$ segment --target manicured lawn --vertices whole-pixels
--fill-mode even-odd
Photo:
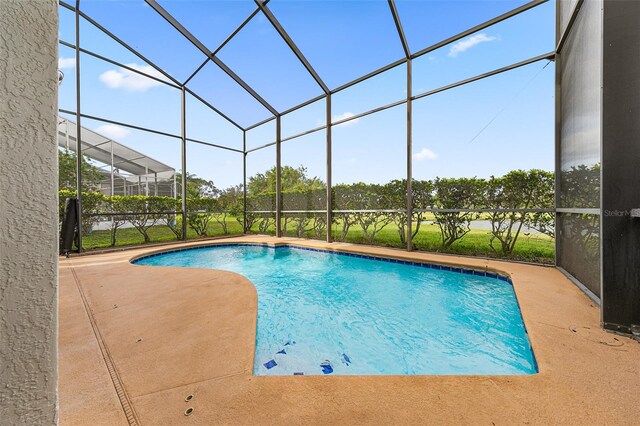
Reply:
[[[521,233],[511,259],[542,263],[553,263],[555,251],[554,240],[547,236],[536,234],[527,234]],[[485,230],[472,229],[466,236],[452,245],[446,252],[456,254],[495,257],[504,257],[501,253],[494,251],[490,246],[490,232]],[[436,225],[422,224],[420,231],[413,241],[418,250],[437,252],[442,251],[440,245],[440,231]],[[373,244],[383,246],[404,248],[399,239],[397,228],[394,224],[389,224],[377,234]],[[92,249],[109,247],[111,243],[109,231],[95,231],[89,235],[85,235],[83,239],[83,245],[85,249]],[[118,229],[116,246],[126,246],[143,244],[144,240],[141,234],[134,228]],[[157,225],[149,229],[148,233],[152,242],[161,242],[176,241],[175,235],[167,226]],[[366,244],[362,230],[356,226],[352,226],[348,233],[346,242]],[[235,218],[227,218],[228,231],[230,235],[242,234],[242,227]],[[208,225],[207,236],[219,236],[224,235],[221,225],[213,220]],[[334,224],[332,228],[334,239],[338,240],[340,236],[338,225]],[[188,233],[188,239],[198,238],[195,232],[189,228]],[[306,237],[315,238],[314,232],[307,232]],[[295,232],[290,228],[286,235],[295,236]],[[268,233],[275,234],[275,227],[269,227]],[[257,226],[253,226],[252,232],[258,233]],[[325,231],[321,239],[325,239]],[[497,248],[500,244],[494,244]]]
[[[88,235],[83,236],[83,247],[87,249],[103,248],[111,246],[111,236],[110,231],[104,231],[95,231]],[[118,230],[116,236],[116,247],[122,246],[139,245],[144,243],[144,239],[141,233],[134,228],[124,228]],[[167,242],[176,240],[175,234],[165,225],[158,225],[149,228],[148,233],[152,242]],[[242,227],[235,218],[226,220],[229,234],[242,234],[243,230]],[[224,235],[222,228],[220,224],[212,220],[209,224],[207,230],[207,236],[217,236]],[[192,229],[188,228],[187,237],[191,239],[199,238]]]
[[[473,229],[461,239],[457,241],[444,252],[441,248],[441,234],[437,225],[423,223],[419,232],[413,240],[414,246],[419,250],[457,254],[502,258],[503,254],[492,249],[490,245],[491,234],[488,230]],[[543,234],[529,234],[521,233],[516,244],[511,259],[516,260],[550,264],[554,262],[555,250],[555,240]],[[400,242],[397,225],[391,223],[381,230],[376,236],[373,245],[403,248],[407,247]],[[346,242],[362,244],[368,244],[361,229],[356,226],[352,226],[349,231],[345,240]],[[339,231],[339,225],[334,224],[332,230],[333,239],[337,241],[342,237]],[[306,234],[306,238],[317,238],[312,232]],[[494,241],[494,247],[499,250],[500,245],[498,241]],[[295,236],[295,232],[287,230],[286,235]],[[252,231],[257,233],[257,228],[253,227]],[[273,226],[269,233],[275,233]],[[327,235],[325,231],[321,239]]]
[[[504,257],[501,253],[497,253],[489,246],[491,235],[489,231],[473,229],[461,239],[457,241],[446,251],[441,250],[441,238],[439,228],[435,225],[423,225],[413,241],[415,247],[419,250],[457,254],[493,257]],[[555,241],[549,237],[540,235],[521,235],[516,244],[512,259],[517,260],[542,263],[553,263],[555,251]],[[393,225],[389,225],[377,235],[374,244],[379,245],[403,248],[398,237],[397,228]],[[364,243],[364,238],[361,230],[351,230],[347,237],[347,242]],[[499,249],[499,244],[496,240],[493,246]]]

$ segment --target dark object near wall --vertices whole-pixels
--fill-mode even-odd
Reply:
[[[78,202],[77,198],[67,198],[65,204],[64,214],[62,222],[62,226],[60,236],[60,254],[68,256],[72,249],[75,238],[77,234],[78,222]]]

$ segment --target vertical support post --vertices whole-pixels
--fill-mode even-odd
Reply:
[[[331,94],[329,93],[326,97],[326,184],[327,188],[326,197],[326,227],[327,229],[326,242],[330,243],[333,241],[332,234],[332,123],[332,115]]]
[[[154,172],[154,196],[158,196],[158,179],[157,172]]]
[[[554,242],[555,247],[554,254],[554,263],[556,267],[562,266],[560,241],[559,234],[560,214],[556,209],[561,206],[560,200],[561,196],[561,188],[560,184],[561,170],[561,155],[562,117],[561,113],[562,107],[561,79],[562,73],[562,52],[556,52],[554,69],[555,77],[554,100],[555,98],[554,131],[554,189],[555,193],[554,200],[554,232],[555,237]],[[557,46],[561,36],[561,2],[556,2],[555,11],[556,20],[555,25],[556,36],[555,43]]]
[[[66,150],[68,153],[69,149],[69,123],[66,119],[65,122],[65,134]]]
[[[115,193],[115,189],[114,168],[114,160],[113,145],[113,141],[110,141],[110,158],[111,174],[110,179],[111,177],[111,184],[110,193],[111,197],[113,197]],[[113,227],[114,219],[114,215],[110,216],[111,220],[111,224]],[[109,209],[111,213],[113,213],[112,204]]]
[[[115,186],[114,171],[114,160],[113,145],[113,141],[111,141],[110,144],[111,149],[110,152],[111,160],[110,158],[111,164],[111,188],[110,195],[113,197],[115,193],[114,184]]]
[[[149,167],[145,166],[145,196],[149,196],[149,181],[148,183],[149,175],[148,168]]]
[[[275,212],[276,220],[276,237],[282,237],[281,220],[282,203],[281,184],[281,116],[277,114],[276,119],[276,207],[276,214]]]
[[[248,233],[247,224],[247,163],[246,140],[246,132],[247,131],[243,130],[243,233]]]
[[[406,131],[407,143],[407,180],[406,185],[407,207],[407,234],[406,238],[408,251],[413,251],[412,234],[412,217],[413,203],[412,180],[412,61],[409,57],[407,61],[407,101],[406,105],[407,109],[407,127]]]
[[[182,221],[182,239],[187,240],[187,172],[186,157],[187,153],[186,138],[186,102],[185,89],[184,85],[181,89],[181,166],[182,170],[181,177],[181,199]]]
[[[77,201],[77,214],[78,218],[77,225],[77,237],[78,253],[82,252],[82,220],[83,216],[82,203],[82,172],[81,172],[83,156],[81,142],[82,138],[81,133],[81,114],[80,59],[80,25],[79,4],[80,0],[76,0],[75,21],[75,49],[76,71],[76,161],[76,179]]]

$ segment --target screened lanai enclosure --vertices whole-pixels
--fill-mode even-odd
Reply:
[[[122,195],[146,195],[176,197],[176,189],[175,170],[169,166],[119,143],[112,139],[101,135],[87,128],[81,128],[82,140],[82,154],[92,162],[91,166],[97,172],[96,185],[93,189],[98,189],[100,193],[107,196]],[[77,124],[64,118],[59,118],[58,123],[58,146],[66,153],[77,153]]]
[[[73,3],[60,2],[59,66],[64,75],[59,88],[59,121],[74,128],[58,141],[71,140],[76,169],[72,177],[80,205],[79,249],[247,233],[257,233],[389,246],[397,248],[483,256],[557,265],[598,304],[606,287],[600,235],[604,233],[600,190],[603,172],[602,78],[603,1],[381,1],[173,1],[169,0],[101,1],[79,0]],[[613,329],[629,332],[628,319],[610,320]],[[100,184],[86,182],[96,168],[103,170]],[[100,141],[109,145],[96,158]],[[114,151],[123,153],[123,159],[113,160]]]

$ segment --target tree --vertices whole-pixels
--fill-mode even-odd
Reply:
[[[196,175],[187,172],[186,177],[187,182],[186,186],[187,198],[214,198],[219,195],[220,191],[215,185],[213,181],[198,177]],[[182,176],[180,172],[176,172],[175,176],[178,194],[181,194],[182,182]]]
[[[237,206],[242,204],[243,194],[242,185],[236,185],[221,191],[217,199],[217,210],[213,216],[216,222],[221,225],[224,234],[227,235],[228,231],[227,216],[237,211]]]
[[[161,210],[163,213],[159,216],[161,221],[173,232],[177,240],[182,240],[183,236],[182,221],[182,213],[181,215],[182,204],[181,200],[169,197],[164,197],[163,204]]]
[[[282,219],[283,223],[283,231],[286,235],[290,223],[293,223],[294,235],[298,237],[304,237],[308,231],[314,230],[314,220],[313,213],[306,213],[310,210],[315,210],[314,201],[315,195],[314,191],[288,191],[283,194],[283,202],[286,210],[295,211],[284,214]]]
[[[281,167],[281,191],[293,192],[298,191],[302,192],[307,191],[326,188],[325,183],[317,177],[308,177],[306,168],[302,166],[295,168],[288,166]],[[252,195],[259,195],[267,193],[276,193],[276,166],[263,173],[259,173],[249,178],[247,186],[248,193]]]
[[[233,197],[230,198],[231,201],[228,207],[229,214],[231,214],[244,229],[246,222],[247,230],[251,229],[257,219],[257,215],[249,213],[245,214],[243,185],[235,185],[232,191],[229,187],[226,191],[230,194],[233,193]],[[247,198],[247,208],[250,202],[248,197]]]
[[[340,225],[340,236],[338,240],[345,241],[351,226],[356,225],[356,217],[348,210],[354,210],[358,208],[355,202],[354,189],[352,185],[344,184],[340,184],[332,187],[332,194],[334,209],[333,218],[333,222]]]
[[[393,221],[393,217],[386,212],[377,211],[389,208],[389,197],[383,185],[360,183],[351,184],[352,189],[353,203],[359,211],[353,213],[356,223],[360,225],[366,242],[373,243],[374,239],[378,232]]]
[[[77,190],[76,186],[77,166],[77,157],[76,153],[72,151],[58,149],[58,164],[59,190],[66,190],[73,191]],[[103,179],[103,174],[99,169],[88,162],[87,157],[83,155],[81,164],[82,182],[82,192],[92,192],[97,190]]]
[[[123,196],[115,195],[110,197],[105,197],[105,211],[112,214],[108,217],[111,221],[110,225],[111,243],[111,247],[116,246],[117,233],[118,229],[124,225],[128,221],[128,217],[125,213],[127,212],[127,197]]]
[[[434,223],[440,228],[441,234],[441,249],[448,249],[452,244],[466,235],[470,230],[470,223],[479,217],[479,213],[468,211],[456,211],[462,209],[476,209],[482,206],[482,200],[484,184],[484,180],[476,178],[436,178],[433,183],[435,192],[434,198],[433,207],[440,210],[434,211],[435,220]]]
[[[128,211],[137,214],[129,216],[129,222],[140,232],[144,239],[144,243],[150,242],[150,237],[148,233],[149,228],[153,227],[160,219],[162,215],[160,214],[163,210],[165,197],[151,196],[129,196],[123,197]]]
[[[217,199],[209,198],[191,198],[187,200],[188,211],[190,212],[187,216],[187,220],[190,227],[195,231],[198,236],[207,236],[208,225],[212,217],[212,212],[217,209],[218,201]]]
[[[486,207],[494,210],[489,213],[492,228],[491,232],[490,245],[494,252],[498,252],[494,245],[496,239],[499,243],[503,254],[508,256],[512,255],[516,243],[523,227],[527,221],[530,213],[517,210],[550,208],[549,201],[549,194],[553,192],[554,177],[552,173],[534,169],[529,171],[518,170],[512,171],[501,177],[497,178],[492,176],[486,184]]]
[[[406,179],[394,180],[384,185],[384,190],[389,200],[389,209],[398,210],[404,210],[401,211],[389,213],[397,227],[400,240],[403,245],[406,244],[407,228],[407,217],[406,210],[407,206],[406,191]],[[433,200],[432,196],[433,188],[431,181],[417,180],[413,180],[412,184],[413,200],[412,205],[414,210],[422,210],[430,208]],[[416,237],[424,220],[425,212],[417,211],[412,211],[412,238]]]

